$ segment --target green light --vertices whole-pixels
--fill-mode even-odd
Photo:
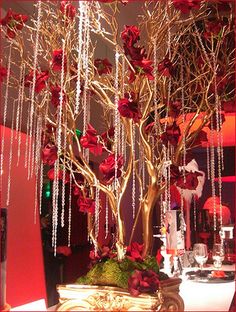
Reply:
[[[48,183],[44,184],[44,197],[47,199],[51,198],[51,186],[49,181]]]
[[[82,135],[82,131],[78,129],[76,129],[76,132],[75,130],[77,137],[80,137]]]

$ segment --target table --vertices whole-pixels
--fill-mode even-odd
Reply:
[[[180,294],[184,301],[185,307],[185,311],[229,311],[230,306],[235,292],[235,281],[224,283],[219,283],[215,284],[213,283],[209,284],[205,283],[200,283],[186,280],[183,273],[183,280],[180,286]],[[229,271],[235,271],[235,265],[226,265],[222,267],[222,270]],[[211,270],[213,268],[209,267],[205,269]]]

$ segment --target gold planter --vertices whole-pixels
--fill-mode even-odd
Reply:
[[[57,307],[57,311],[169,311],[184,311],[184,304],[182,299],[179,294],[179,286],[181,282],[181,279],[176,278],[174,279],[169,279],[161,282],[161,286],[157,293],[154,295],[143,294],[137,297],[131,296],[129,292],[120,288],[105,286],[96,286],[72,284],[68,285],[59,285],[57,288],[59,295],[59,303]]]

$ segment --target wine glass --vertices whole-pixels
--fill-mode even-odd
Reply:
[[[225,253],[224,248],[222,244],[218,243],[217,243],[213,245],[212,256],[212,257],[214,261],[214,267],[218,269],[221,268],[222,264],[223,259],[224,261]]]
[[[202,271],[203,267],[203,266],[206,262],[208,258],[208,254],[207,245],[202,243],[198,243],[193,245],[193,251],[194,257],[196,261],[199,265],[200,267],[200,271]]]

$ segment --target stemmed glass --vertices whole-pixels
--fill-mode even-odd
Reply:
[[[195,259],[199,265],[200,267],[200,271],[202,271],[203,267],[203,266],[206,262],[208,258],[208,254],[207,245],[200,243],[196,243],[198,244],[194,244],[193,248],[193,252]]]
[[[213,245],[212,256],[212,257],[214,261],[214,267],[218,269],[220,269],[222,265],[222,262],[224,259],[225,254],[223,245],[219,243],[217,243]]]

